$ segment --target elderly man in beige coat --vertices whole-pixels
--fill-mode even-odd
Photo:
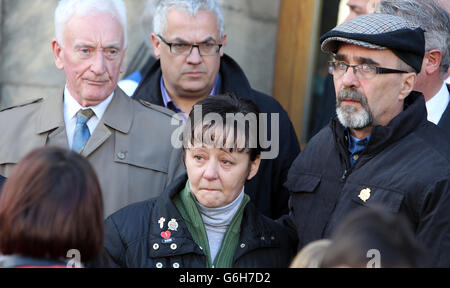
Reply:
[[[43,99],[37,99],[16,107],[11,107],[0,112],[0,130],[2,134],[0,141],[0,174],[7,177],[14,165],[26,154],[35,148],[47,145],[54,145],[73,149],[89,159],[98,174],[102,189],[106,216],[131,203],[148,199],[157,195],[176,177],[185,171],[181,156],[181,149],[175,149],[171,143],[172,134],[178,126],[171,126],[172,112],[164,108],[128,98],[117,86],[126,50],[126,10],[122,0],[105,0],[85,1],[61,0],[55,12],[56,38],[51,42],[56,66],[66,74],[65,94],[51,95]]]

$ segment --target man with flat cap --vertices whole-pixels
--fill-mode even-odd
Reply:
[[[427,247],[435,267],[450,267],[450,223],[448,215],[450,208],[450,138],[434,124],[428,121],[424,97],[420,92],[412,91],[421,68],[424,51],[424,30],[397,16],[381,14],[371,14],[357,17],[338,26],[320,38],[322,51],[332,54],[330,66],[333,75],[337,98],[336,110],[337,116],[310,141],[305,149],[297,158],[290,169],[285,186],[291,191],[290,208],[290,219],[295,226],[299,239],[299,249],[313,240],[329,237],[338,223],[350,212],[361,207],[381,206],[392,213],[400,213],[406,215],[417,239]],[[380,251],[382,264],[384,251]]]

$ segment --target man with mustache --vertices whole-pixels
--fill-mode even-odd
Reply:
[[[154,5],[153,22],[153,32],[150,37],[153,44],[155,57],[159,59],[150,66],[133,96],[134,99],[141,99],[157,105],[166,107],[186,117],[192,109],[195,103],[206,98],[210,95],[216,95],[230,93],[242,98],[249,99],[256,103],[261,113],[268,114],[267,129],[269,135],[273,130],[279,133],[279,143],[272,143],[271,150],[275,145],[280,148],[277,157],[273,159],[262,159],[258,174],[246,184],[246,191],[259,210],[265,215],[272,218],[277,218],[288,212],[287,203],[289,196],[288,192],[283,186],[290,165],[300,151],[300,146],[291,122],[285,110],[274,98],[254,90],[239,65],[229,56],[223,52],[227,42],[227,36],[224,30],[224,21],[220,6],[215,0],[161,0]],[[272,115],[279,116],[279,125],[271,127]]]
[[[360,207],[381,206],[391,213],[400,213],[406,216],[417,238],[429,251],[434,267],[450,267],[450,223],[447,218],[450,207],[450,138],[436,125],[427,121],[427,113],[423,93],[412,91],[421,68],[425,50],[424,31],[419,27],[397,16],[381,14],[371,14],[357,17],[338,26],[321,37],[321,50],[331,54],[330,70],[333,75],[337,99],[337,116],[310,141],[304,150],[297,158],[290,169],[285,186],[291,191],[290,206],[290,223],[296,228],[299,240],[299,249],[313,240],[330,237],[338,223],[350,212]],[[384,251],[380,251],[382,264]],[[358,251],[365,254],[369,251]]]
[[[64,93],[57,95],[49,95],[44,99],[37,99],[27,104],[10,108],[0,112],[0,119],[2,135],[0,142],[0,174],[8,176],[14,166],[22,157],[35,148],[46,145],[58,146],[71,149],[86,157],[92,164],[98,175],[103,193],[104,211],[106,216],[131,203],[146,200],[155,196],[155,192],[165,188],[173,178],[184,173],[184,168],[181,159],[181,151],[170,146],[171,134],[177,128],[171,125],[172,112],[163,108],[129,99],[117,86],[127,47],[126,20],[126,9],[122,0],[60,0],[55,12],[55,26],[56,38],[51,42],[56,67],[64,71],[66,78]]]

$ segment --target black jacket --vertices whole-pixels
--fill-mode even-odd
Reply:
[[[288,170],[293,161],[300,152],[300,148],[295,131],[287,114],[280,104],[273,98],[252,89],[246,77],[241,69],[235,61],[225,54],[221,59],[220,76],[221,74],[221,87],[218,88],[219,93],[229,92],[234,94],[239,97],[249,99],[256,103],[261,113],[279,113],[279,154],[277,158],[273,160],[262,160],[257,174],[250,182],[246,184],[246,193],[251,197],[252,201],[260,212],[269,217],[275,219],[288,212],[288,208],[287,204],[289,196],[288,192],[283,186],[287,176]],[[157,105],[164,106],[160,88],[160,81],[162,74],[160,66],[160,61],[152,59],[143,72],[145,74],[133,97],[136,99],[141,99]],[[269,117],[269,125],[268,130],[269,136],[271,130]]]
[[[116,212],[105,220],[105,239],[104,248],[98,259],[89,265],[94,267],[163,268],[206,268],[206,257],[202,250],[194,241],[172,199],[177,194],[182,191],[186,183],[187,177],[181,177],[174,181],[161,196],[148,201],[132,204]],[[250,202],[244,210],[240,239],[234,259],[233,267],[239,268],[276,267],[287,267],[295,252],[296,240],[295,235],[289,235],[283,226],[260,214]],[[166,219],[166,225],[171,219],[175,219],[179,225],[177,231],[172,231],[171,237],[173,241],[169,243],[164,243],[161,233],[167,229],[161,229],[158,221],[162,216]]]
[[[435,125],[427,120],[425,102],[422,94],[414,92],[406,98],[404,111],[398,115],[386,126],[377,126],[372,129],[370,141],[352,168],[350,168],[345,129],[336,118],[313,138],[292,165],[285,185],[293,193],[290,200],[291,217],[297,230],[299,241],[299,248],[314,240],[329,237],[339,221],[348,213],[356,208],[374,204],[380,204],[393,213],[404,213],[411,223],[416,236],[431,252],[434,265],[450,267],[450,138]],[[365,202],[358,197],[362,190],[367,188],[371,189],[370,198]]]
[[[450,134],[450,103],[449,103],[440,120],[437,125],[445,131],[446,131],[449,136]],[[447,84],[447,87],[450,94],[450,84]]]

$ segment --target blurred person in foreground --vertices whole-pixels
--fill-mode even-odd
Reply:
[[[424,31],[417,25],[397,16],[382,14],[370,14],[357,17],[336,27],[322,36],[320,40],[322,50],[331,55],[330,67],[333,74],[337,98],[336,117],[312,139],[290,168],[286,185],[291,193],[290,203],[291,217],[298,234],[300,249],[311,241],[330,237],[336,226],[348,213],[358,208],[378,204],[392,213],[405,213],[417,239],[431,252],[431,265],[437,267],[450,267],[450,224],[448,220],[450,184],[450,137],[436,125],[428,121],[423,93],[413,91],[418,74],[421,70],[425,47]]]
[[[371,207],[366,209],[360,209],[349,214],[338,226],[332,236],[330,244],[325,251],[321,267],[334,268],[415,268],[427,267],[429,264],[429,257],[428,253],[422,245],[417,241],[409,223],[403,215],[396,215],[389,212],[380,207]]]
[[[90,261],[98,255],[103,245],[103,206],[101,189],[95,171],[85,158],[72,151],[54,147],[48,147],[34,150],[28,154],[16,165],[6,183],[0,198],[0,267],[9,268],[54,268],[81,267],[83,263]]]
[[[327,239],[321,239],[312,242],[308,244],[299,251],[295,257],[290,265],[290,268],[320,268],[324,256],[327,249],[331,245],[331,240]]]
[[[157,198],[129,206],[108,217],[105,222],[105,243],[103,252],[93,266],[107,267],[188,268],[233,268],[288,267],[295,250],[295,233],[291,234],[281,225],[261,214],[255,207],[246,191],[246,184],[257,174],[261,159],[261,148],[258,143],[259,125],[257,107],[253,102],[228,95],[216,95],[205,99],[196,104],[189,116],[183,135],[184,160],[188,174],[175,180],[169,188]],[[228,121],[239,114],[249,120]]]

